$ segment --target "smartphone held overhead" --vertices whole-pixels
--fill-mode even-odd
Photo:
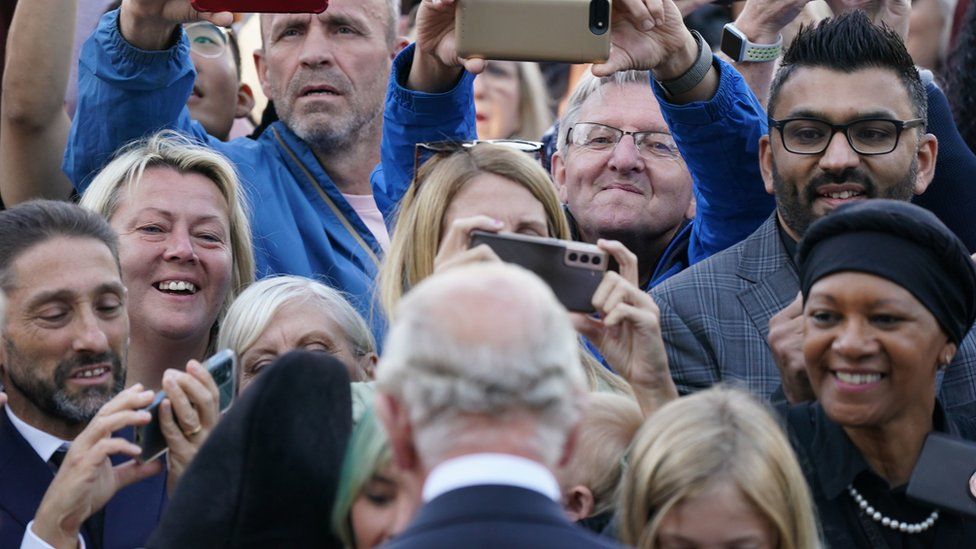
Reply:
[[[608,60],[610,51],[611,0],[459,0],[456,15],[457,49],[460,57],[521,61],[550,61],[576,63],[599,63]]]
[[[228,12],[251,13],[320,13],[326,10],[328,5],[328,0],[191,0],[192,7],[200,12]]]

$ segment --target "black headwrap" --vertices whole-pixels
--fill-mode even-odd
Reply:
[[[846,205],[819,220],[809,228],[799,246],[797,261],[799,267],[802,293],[805,302],[813,284],[819,279],[834,273],[849,271],[868,273],[884,278],[906,289],[931,312],[952,342],[960,343],[976,319],[976,267],[963,243],[931,212],[906,202],[892,200],[872,199]]]

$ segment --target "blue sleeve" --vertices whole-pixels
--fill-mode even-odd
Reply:
[[[388,219],[411,183],[414,166],[414,147],[416,143],[448,140],[463,141],[473,139],[477,137],[473,92],[474,75],[464,71],[457,85],[449,92],[434,94],[412,91],[403,86],[410,69],[416,45],[410,45],[395,58],[391,73],[385,105],[380,169],[372,175],[373,187],[381,210]]]
[[[943,92],[933,83],[929,83],[927,87],[928,105],[928,131],[938,138],[938,152],[934,177],[926,191],[921,196],[916,196],[913,202],[931,211],[964,242],[970,252],[976,252],[976,225],[973,221],[973,213],[976,209],[976,182],[972,179],[976,171],[976,155],[970,150],[960,134],[952,116],[949,104]]]
[[[677,106],[668,102],[660,86],[652,84],[664,117],[693,179],[696,211],[689,247],[689,264],[693,264],[729,247],[747,237],[766,220],[775,207],[774,197],[766,192],[759,166],[758,144],[760,137],[767,132],[767,117],[764,109],[739,73],[729,64],[717,58],[714,62],[719,72],[719,86],[712,100]]]
[[[136,48],[124,40],[119,29],[117,10],[103,16],[96,30],[83,46],[79,62],[78,105],[66,148],[63,169],[78,191],[83,192],[94,176],[122,145],[165,128],[174,129],[205,143],[215,142],[198,123],[191,121],[186,105],[196,76],[189,54],[189,44],[185,35],[170,49],[159,51],[147,51]]]

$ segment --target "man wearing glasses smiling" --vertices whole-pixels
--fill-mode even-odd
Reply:
[[[696,265],[654,289],[652,293],[661,310],[661,324],[672,374],[680,392],[691,392],[719,382],[741,384],[760,396],[794,403],[815,399],[806,377],[802,352],[802,304],[798,297],[799,283],[794,257],[798,242],[812,223],[848,201],[878,198],[908,200],[924,191],[933,179],[938,147],[935,137],[927,132],[927,94],[914,64],[898,34],[875,26],[862,12],[853,12],[801,31],[785,55],[770,88],[768,133],[759,139],[759,162],[767,191],[775,195],[776,212],[745,241]],[[976,417],[974,386],[976,350],[972,331],[962,344],[941,382],[941,398],[950,412]]]

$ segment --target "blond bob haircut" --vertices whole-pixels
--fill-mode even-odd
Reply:
[[[653,414],[635,437],[622,481],[618,506],[621,542],[640,548],[656,548],[658,531],[664,516],[685,499],[721,482],[731,482],[767,521],[778,534],[780,549],[812,549],[821,547],[812,499],[804,477],[790,445],[780,427],[763,406],[742,390],[715,387],[671,402]]]
[[[564,490],[579,485],[585,486],[590,489],[594,501],[591,516],[611,512],[616,504],[616,492],[623,470],[623,458],[633,439],[644,420],[638,405],[632,398],[608,392],[591,392],[589,396],[585,413],[579,426],[575,450],[570,461],[560,473]]]
[[[446,156],[435,156],[421,167],[415,180],[401,202],[398,218],[387,255],[380,269],[377,280],[379,300],[387,319],[393,322],[396,308],[404,293],[433,273],[435,258],[446,229],[443,225],[447,209],[463,187],[480,175],[492,174],[505,178],[526,188],[543,206],[547,219],[548,236],[566,240],[571,238],[569,226],[554,186],[545,170],[529,155],[505,146],[486,144],[480,144]],[[581,354],[590,387],[628,394],[632,393],[626,383],[601,365],[584,349]]]
[[[366,323],[356,310],[340,292],[312,279],[298,276],[277,276],[263,279],[251,285],[238,296],[229,309],[220,328],[217,345],[218,349],[230,348],[240,356],[257,341],[269,326],[274,315],[286,304],[297,302],[314,303],[329,314],[343,332],[341,336],[348,344],[351,352],[358,360],[376,351],[374,338]]]
[[[249,209],[236,172],[229,160],[215,151],[191,141],[186,137],[171,130],[163,130],[143,140],[135,141],[121,149],[113,160],[99,172],[81,198],[80,205],[111,221],[123,197],[140,183],[146,170],[156,168],[170,168],[182,174],[195,173],[208,178],[216,185],[228,209],[232,257],[232,275],[230,292],[222,304],[217,319],[219,324],[233,301],[242,290],[254,280],[255,264],[248,213]]]

